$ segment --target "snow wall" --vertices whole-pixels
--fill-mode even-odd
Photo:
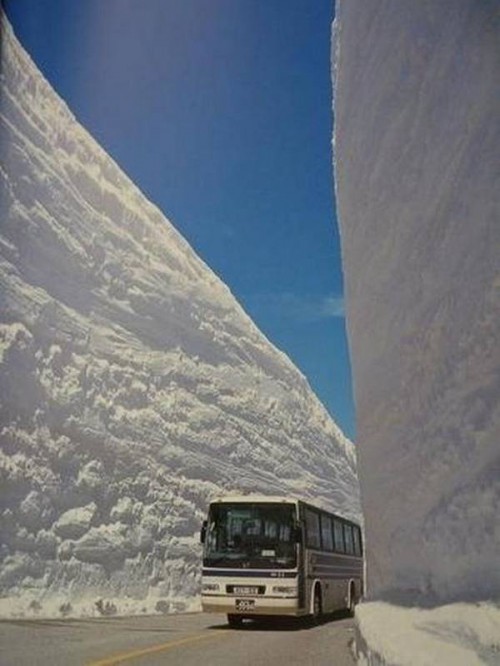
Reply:
[[[182,609],[197,597],[200,566],[199,529],[210,498],[229,490],[281,493],[307,497],[357,519],[360,513],[354,451],[289,358],[270,344],[237,303],[226,286],[201,261],[160,211],[150,203],[75,119],[21,47],[3,16],[0,112],[0,535],[0,611],[50,613],[50,609],[66,614],[103,596],[100,612]]]
[[[368,585],[371,598],[442,600],[500,597],[500,241],[500,19],[497,2],[462,0],[403,2],[396,0],[338,0],[332,43],[335,124],[334,137],[335,176],[346,290],[348,329],[354,375],[361,493],[366,525]]]

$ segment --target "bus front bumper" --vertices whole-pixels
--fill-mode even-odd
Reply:
[[[304,609],[298,609],[298,598],[254,597],[232,597],[225,595],[202,595],[202,611],[207,612],[240,615],[247,617],[263,615],[286,616],[301,616],[305,614]]]

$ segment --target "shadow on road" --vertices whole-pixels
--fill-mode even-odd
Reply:
[[[326,614],[319,620],[315,621],[310,618],[287,618],[265,617],[257,617],[244,620],[241,626],[237,627],[231,627],[226,623],[206,627],[211,630],[228,631],[300,631],[309,630],[322,625],[338,622],[342,620],[351,619],[349,615],[344,611],[337,611],[333,613]]]

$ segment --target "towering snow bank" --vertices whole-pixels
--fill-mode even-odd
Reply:
[[[162,214],[142,194],[77,122],[19,45],[4,17],[2,21],[0,220],[0,410],[1,556],[0,590],[3,597],[29,591],[37,598],[34,609],[48,597],[71,595],[72,601],[84,597],[191,598],[197,590],[199,561],[198,532],[209,496],[228,490],[279,492],[310,496],[353,517],[360,515],[353,449],[288,358],[272,346],[241,309],[224,284],[205,266]]]
[[[500,63],[500,24],[497,3],[462,0],[403,2],[396,0],[340,0],[337,6],[335,124],[336,183],[347,294],[348,327],[353,361],[358,423],[360,476],[367,532],[369,592],[374,597],[403,599],[420,595],[440,600],[498,598],[500,594],[500,260],[500,99],[497,92]]]

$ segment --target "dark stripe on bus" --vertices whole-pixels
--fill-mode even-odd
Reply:
[[[297,572],[268,571],[264,571],[252,569],[234,569],[230,570],[224,569],[202,569],[202,575],[207,576],[236,577],[260,577],[280,579],[287,578],[294,578],[298,576]]]
[[[342,580],[344,581],[349,578],[361,578],[360,574],[355,575],[351,574],[352,575],[338,574],[325,574],[312,572],[306,577],[309,579],[314,579],[318,578],[334,580]]]
[[[363,558],[350,555],[340,555],[336,553],[329,554],[325,554],[313,553],[312,557],[313,557],[315,562],[319,564],[337,564],[340,566],[347,565],[349,564],[353,566],[362,566]]]

